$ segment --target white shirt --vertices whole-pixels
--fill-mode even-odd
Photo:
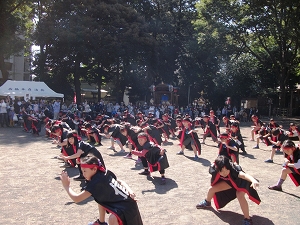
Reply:
[[[300,158],[295,164],[294,162],[294,166],[297,170],[298,169],[300,168]],[[290,157],[293,161],[293,155],[290,155]]]
[[[0,113],[7,113],[7,104],[5,102],[1,102],[0,105]]]

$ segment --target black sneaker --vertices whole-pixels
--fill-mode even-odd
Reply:
[[[159,184],[164,185],[166,184],[166,178],[164,177],[162,178],[161,179],[161,183]]]
[[[140,172],[139,175],[150,175],[150,172],[148,171],[142,171],[144,172]]]
[[[246,219],[246,218],[242,221],[242,225],[253,225],[253,222],[251,218],[250,219]]]
[[[78,176],[73,178],[73,180],[78,181],[84,181],[85,179],[85,177],[81,175]]]
[[[281,186],[273,185],[274,186],[270,186],[267,188],[271,190],[282,191],[282,187]]]
[[[64,164],[59,167],[62,168],[68,168],[72,167],[71,164],[70,164],[66,162]]]
[[[273,160],[272,159],[268,159],[268,160],[263,161],[266,163],[273,163]]]
[[[205,200],[202,201],[198,204],[196,206],[197,209],[201,209],[210,208],[211,206],[211,202],[209,202]]]

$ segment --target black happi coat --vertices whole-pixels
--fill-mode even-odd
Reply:
[[[293,167],[287,167],[286,165],[286,168],[289,168],[292,172],[289,176],[292,180],[295,185],[298,186],[300,185],[300,169],[297,169]],[[286,154],[285,153],[285,158],[287,158],[288,159],[290,163],[297,163],[300,158],[300,149],[298,148],[297,147],[295,151],[294,149],[293,156],[291,157]]]
[[[122,119],[124,122],[127,122],[131,124],[132,126],[136,126],[137,124],[136,125],[136,120],[134,116],[130,114],[126,114],[128,115],[124,115]]]
[[[217,138],[217,129],[215,124],[210,121],[209,121],[206,123],[203,119],[201,122],[201,125],[204,131],[204,135],[210,136],[209,135],[215,138]]]
[[[129,193],[124,186],[121,185],[117,180],[116,176],[110,170],[105,173],[98,171],[87,184],[85,188],[86,191],[90,192],[96,202],[105,208],[109,212],[115,215],[118,219],[119,225],[143,225],[143,224],[138,207],[136,201],[131,198]]]
[[[161,145],[162,141],[161,135],[158,129],[153,125],[149,125],[149,127],[148,125],[149,129],[145,129],[145,131],[150,137],[150,141],[154,142],[156,144]]]
[[[225,206],[231,201],[235,199],[236,197],[236,191],[240,191],[244,192],[248,195],[250,200],[251,200],[257,204],[260,204],[261,201],[258,194],[256,190],[251,187],[250,188],[251,182],[248,181],[238,177],[240,171],[242,171],[241,167],[233,164],[231,164],[230,172],[228,176],[226,177],[221,177],[219,172],[216,171],[215,165],[212,165],[209,170],[209,172],[212,176],[211,181],[211,186],[213,186],[219,182],[224,181],[232,187],[233,188],[223,191],[222,191],[215,193],[214,197],[214,202],[217,209],[223,208]]]
[[[163,170],[169,167],[169,166],[168,160],[165,152],[164,155],[160,155],[161,148],[157,145],[154,144],[150,142],[146,142],[142,147],[142,151],[132,151],[133,154],[140,156],[144,156],[146,159],[147,160],[150,171],[150,172],[159,171]]]
[[[184,145],[186,149],[192,150],[191,143],[193,141],[197,150],[197,151],[200,156],[201,152],[201,145],[199,139],[199,138],[196,132],[193,132],[189,133],[189,131],[193,128],[187,129],[189,128],[184,127],[182,131],[180,131],[180,144],[181,146]]]
[[[79,141],[77,145],[69,145],[63,146],[62,151],[62,152],[65,156],[69,156],[73,155],[77,153],[78,149],[81,149],[84,153],[79,157],[84,157],[88,155],[88,154],[92,154],[99,159],[104,167],[105,167],[104,161],[102,156],[100,152],[93,146],[85,142],[81,141]],[[72,159],[67,161],[70,163],[74,168],[76,165],[76,159]]]
[[[133,130],[129,128],[127,130],[127,135],[126,137],[131,145],[132,145],[132,149],[139,150],[143,149],[142,148],[138,142],[138,134],[142,132],[141,131],[137,132],[137,133]]]
[[[237,147],[237,151],[232,150],[228,148],[227,148],[225,144],[221,143],[218,144],[219,151],[219,155],[223,155],[226,156],[226,157],[231,159],[232,155],[234,157],[237,163],[239,163],[239,147],[236,142],[232,139],[231,138],[229,139],[227,144],[230,146],[235,147],[233,146]]]
[[[123,135],[121,134],[120,129],[120,125],[116,124],[111,126],[110,126],[108,130],[108,132],[111,136],[112,137],[116,140],[119,140],[123,146],[126,144],[127,138]]]
[[[271,140],[275,142],[279,141],[280,143],[280,145],[278,146],[273,145],[274,148],[281,148],[281,144],[282,145],[284,141],[288,139],[288,137],[284,132],[282,129],[279,134],[279,135],[276,136],[272,135],[271,136]],[[264,138],[264,142],[267,146],[272,145],[272,144],[267,137],[265,140]]]
[[[98,158],[104,167],[105,167],[105,164],[102,156],[100,152],[93,146],[85,142],[81,141],[79,142],[78,143],[78,149],[80,149],[85,153],[82,153],[80,157],[84,157],[88,155],[89,154],[91,154]]]

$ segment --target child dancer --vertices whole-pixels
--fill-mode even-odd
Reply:
[[[109,225],[143,225],[138,206],[135,200],[135,195],[126,183],[117,179],[114,173],[104,168],[99,159],[89,154],[87,157],[81,159],[81,167],[84,177],[89,181],[85,189],[80,193],[75,193],[70,186],[70,179],[65,171],[62,172],[60,177],[64,188],[72,200],[77,203],[81,202],[91,196],[93,196],[95,201],[98,203],[100,219],[93,223],[95,225],[102,225],[106,224],[104,220],[105,211],[112,213],[109,217]]]
[[[243,172],[240,166],[233,164],[230,159],[221,155],[217,157],[217,158],[212,166],[211,166],[209,171],[212,176],[211,182],[211,186],[209,190],[205,199],[195,206],[198,209],[202,209],[211,207],[211,200],[214,199],[214,203],[217,209],[222,208],[231,201],[237,198],[240,204],[240,206],[244,215],[243,225],[252,225],[253,223],[250,217],[249,212],[249,208],[248,203],[245,196],[246,192],[251,200],[258,204],[260,204],[261,201],[256,190],[259,185],[258,181],[250,175]]]

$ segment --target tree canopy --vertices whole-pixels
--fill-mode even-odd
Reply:
[[[80,101],[80,85],[82,81],[98,84],[99,90],[103,84],[110,82],[114,84],[113,94],[119,102],[122,98],[124,90],[128,90],[133,100],[145,100],[150,92],[148,87],[153,84],[166,83],[179,87],[180,105],[186,104],[189,98],[194,99],[199,97],[201,90],[214,105],[223,104],[226,96],[233,96],[238,99],[249,97],[266,96],[274,95],[279,90],[282,107],[286,107],[286,90],[292,90],[299,81],[299,1],[293,0],[288,1],[282,0],[200,0],[155,0],[151,1],[141,0],[54,0],[26,1],[1,1],[0,17],[1,21],[0,30],[0,70],[5,71],[3,59],[21,49],[24,43],[15,32],[27,35],[26,28],[31,27],[26,24],[34,18],[37,22],[31,37],[34,44],[40,46],[40,52],[34,56],[34,72],[41,80],[45,81],[55,90],[71,96],[73,85]],[[190,96],[186,95],[189,89]]]
[[[8,79],[8,69],[4,61],[4,60],[12,55],[17,54],[21,51],[28,51],[31,42],[28,41],[28,37],[31,31],[33,25],[32,20],[33,15],[31,5],[32,7],[32,2],[28,0],[1,0],[0,3],[0,69],[2,76],[2,84]]]
[[[299,33],[300,5],[299,1],[293,0],[289,1],[281,0],[270,1],[264,0],[255,1],[251,0],[204,0],[196,5],[199,13],[199,18],[195,21],[195,25],[199,33],[199,42],[207,42],[209,33],[219,46],[224,46],[230,61],[240,59],[240,55],[245,54],[249,54],[256,59],[260,68],[264,68],[264,72],[260,70],[260,77],[255,78],[260,81],[265,80],[265,76],[272,76],[272,81],[276,80],[278,82],[276,86],[267,85],[275,88],[280,85],[281,96],[281,105],[285,107],[285,89],[296,83],[289,80],[294,80],[299,70]]]

